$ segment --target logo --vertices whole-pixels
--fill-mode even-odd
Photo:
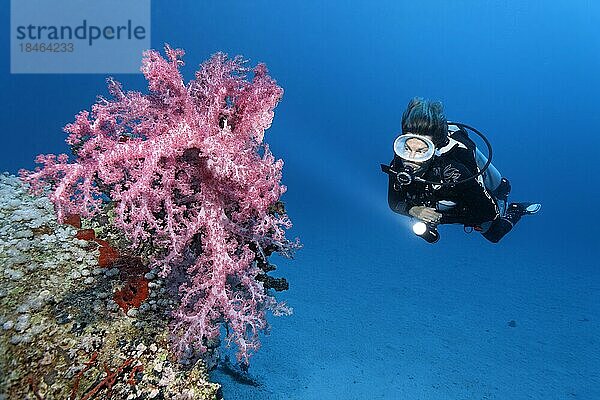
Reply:
[[[442,176],[444,182],[457,182],[461,176],[461,174],[458,169],[449,164],[444,169]]]
[[[11,0],[11,73],[140,73],[140,61],[143,51],[150,48],[150,0],[106,0],[98,1],[76,0]]]

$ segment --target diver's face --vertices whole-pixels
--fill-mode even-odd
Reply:
[[[411,138],[406,141],[405,146],[405,151],[413,158],[417,158],[428,152],[428,147],[427,143],[417,138]],[[414,172],[419,172],[426,167],[427,162],[420,162],[408,161],[404,160],[403,164],[412,168]],[[428,135],[427,138],[432,139]]]

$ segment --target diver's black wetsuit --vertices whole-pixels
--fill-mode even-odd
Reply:
[[[412,181],[411,184],[403,186],[395,183],[395,177],[389,174],[388,202],[391,209],[400,214],[409,215],[408,210],[414,206],[426,206],[434,208],[443,215],[439,224],[459,223],[469,226],[476,226],[485,222],[492,221],[499,217],[500,212],[495,197],[486,189],[481,176],[456,185],[441,186]],[[460,132],[454,132],[449,144],[440,149],[440,153],[431,162],[422,178],[429,181],[440,182],[455,182],[473,176],[479,171],[473,153],[474,143]],[[395,157],[391,164],[392,170],[401,171],[401,160]]]

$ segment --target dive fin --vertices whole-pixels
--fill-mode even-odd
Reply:
[[[526,214],[534,214],[538,212],[541,208],[541,204],[537,203],[532,203],[525,207]]]

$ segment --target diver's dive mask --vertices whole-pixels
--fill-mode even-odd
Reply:
[[[409,133],[400,135],[396,138],[393,145],[394,153],[400,158],[405,161],[421,164],[431,160],[435,152],[435,146],[431,139],[425,136]],[[407,142],[412,139],[414,140],[409,145]]]
[[[395,155],[399,158],[402,163],[402,170],[395,172],[397,183],[401,185],[408,185],[424,171],[424,167],[431,161],[435,153],[435,146],[432,141],[428,137],[411,133],[407,133],[399,136],[395,139],[393,146]]]

